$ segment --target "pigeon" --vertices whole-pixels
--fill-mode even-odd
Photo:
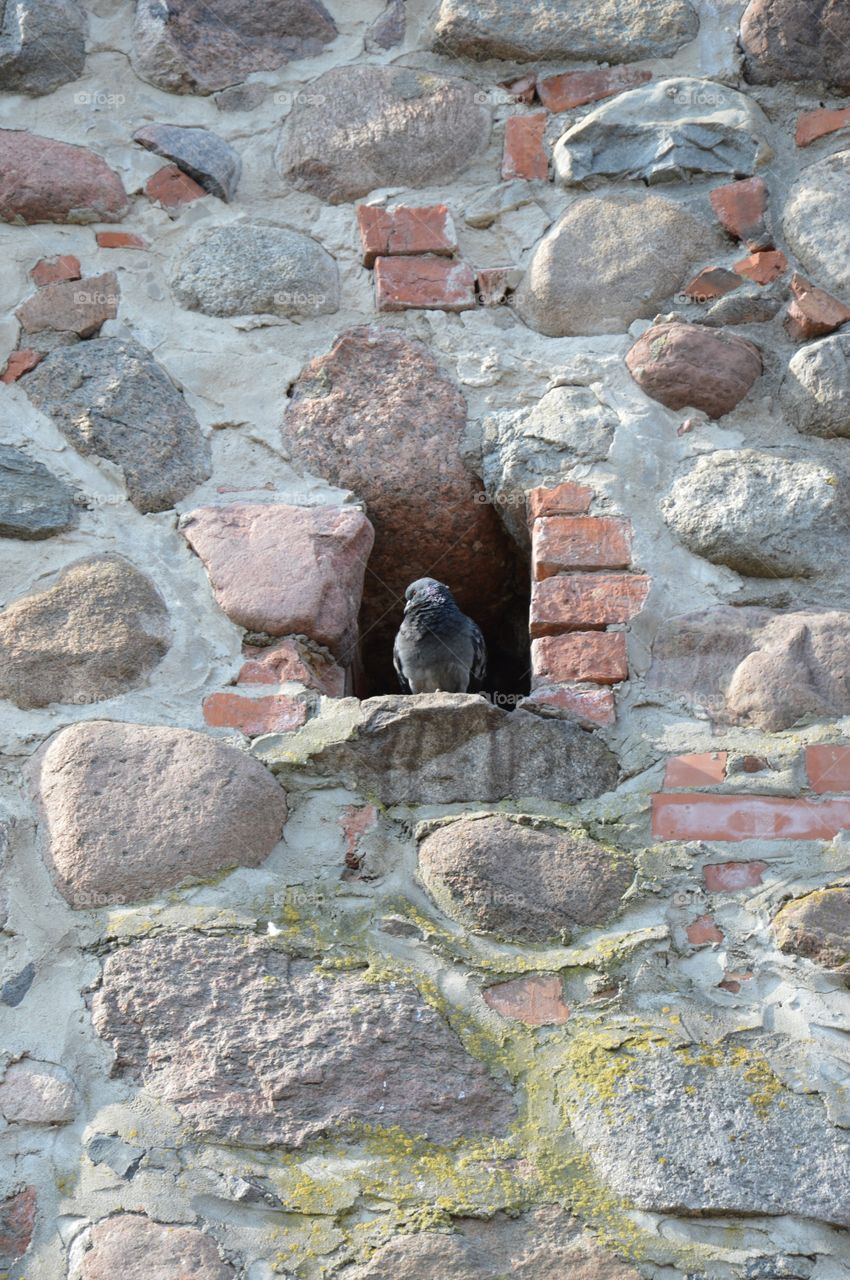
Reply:
[[[402,690],[407,693],[450,692],[466,693],[473,685],[473,691],[481,686],[486,670],[486,649],[484,639],[478,625],[459,609],[448,586],[428,576],[415,581],[406,588],[404,618],[395,640],[393,659]]]

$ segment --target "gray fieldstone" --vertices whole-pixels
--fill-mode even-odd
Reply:
[[[72,906],[80,909],[137,900],[155,895],[190,878],[204,878],[235,866],[260,866],[280,839],[286,816],[286,795],[270,774],[256,759],[207,735],[183,729],[90,720],[67,728],[47,741],[29,765],[31,784],[43,814],[45,855],[59,890]]]
[[[21,1004],[31,987],[36,974],[35,965],[29,961],[22,969],[8,978],[0,987],[0,1002],[10,1008],[16,1008]]]
[[[144,1149],[132,1145],[113,1135],[97,1135],[86,1142],[85,1153],[94,1165],[104,1164],[120,1177],[129,1180],[134,1176],[145,1153]]]
[[[645,195],[586,196],[575,200],[534,251],[513,301],[518,315],[531,328],[551,337],[625,332],[635,319],[654,317],[663,301],[672,297],[693,267],[722,249],[719,229],[702,221],[682,206],[655,194]]]
[[[239,153],[216,134],[203,128],[154,123],[138,129],[133,135],[133,140],[145,148],[173,162],[208,192],[226,202],[234,200],[242,172],[242,162]]]
[[[84,72],[87,23],[84,8],[75,0],[3,0],[0,9],[0,90],[38,96],[48,94],[60,86],[80,77]]]
[[[618,420],[616,413],[603,403],[592,388],[580,386],[561,386],[550,389],[533,408],[491,414],[482,423],[480,444],[481,474],[487,494],[514,540],[523,548],[531,546],[526,511],[526,495],[529,489],[558,484],[577,463],[604,461],[610,450]]]
[[[264,4],[245,4],[243,0],[217,0],[214,10],[203,0],[137,0],[133,39],[132,64],[139,77],[168,92],[207,94],[239,83],[256,71],[273,71],[293,60],[316,55],[337,36],[336,24],[320,0],[277,0]]]
[[[780,399],[785,416],[801,434],[822,437],[850,437],[850,332],[832,335],[802,347],[792,356],[780,389]]]
[[[756,83],[776,83],[785,81],[822,82],[850,92],[850,11],[841,0],[751,0],[741,19],[740,42],[745,54],[745,71],[748,81]]]
[[[790,191],[783,211],[783,228],[788,244],[808,274],[813,276],[817,285],[835,293],[843,301],[850,301],[850,222],[846,215],[850,199],[850,149],[829,156],[803,169]]]
[[[700,456],[676,482],[661,505],[665,520],[692,553],[754,577],[805,576],[826,570],[846,554],[844,533],[850,513],[846,491],[829,469],[810,461],[793,461],[768,453],[745,449],[718,451]]]
[[[669,56],[696,36],[700,25],[697,13],[688,0],[647,0],[643,4],[624,5],[615,0],[442,0],[434,33],[434,49],[457,57],[496,58],[520,61],[557,60],[628,61]]]
[[[210,449],[194,414],[169,377],[146,349],[132,339],[116,338],[95,339],[51,352],[21,383],[34,406],[51,418],[80,454],[100,456],[122,467],[130,499],[141,512],[166,511],[210,474]]]
[[[706,175],[745,177],[753,173],[757,163],[770,154],[763,140],[770,126],[759,107],[741,93],[715,82],[682,77],[657,81],[611,98],[570,127],[555,145],[553,155],[557,176],[563,184],[593,186],[604,180],[636,179],[651,185]]]
[[[316,1139],[360,1125],[395,1127],[440,1143],[465,1136],[501,1134],[516,1115],[509,1089],[466,1052],[457,1036],[413,987],[394,983],[391,989],[349,973],[327,975],[252,935],[230,937],[183,934],[144,940],[113,953],[105,960],[102,986],[93,999],[95,1029],[116,1050],[114,1073],[143,1085],[151,1094],[176,1107],[191,1131],[214,1140],[243,1145],[302,1147]],[[192,1037],[185,1037],[187,1014],[192,1018]]]
[[[61,1065],[25,1057],[9,1065],[0,1084],[0,1113],[8,1123],[58,1125],[70,1122],[76,1116],[77,1094],[71,1077]]]
[[[177,1280],[185,1276],[195,1280],[235,1280],[236,1273],[229,1263],[222,1260],[213,1237],[192,1226],[159,1223],[140,1213],[121,1212],[103,1219],[90,1229],[77,1280],[146,1280]]]
[[[640,1209],[663,1213],[792,1215],[846,1227],[850,1222],[850,1210],[845,1191],[850,1172],[850,1134],[830,1124],[821,1099],[784,1090],[761,1053],[733,1044],[614,1052],[598,1046],[584,1058],[578,1051],[578,1070],[567,1074],[561,1089],[573,1132],[587,1152],[595,1172],[608,1191]]]
[[[12,602],[0,614],[0,695],[26,710],[56,703],[88,704],[112,698],[142,685],[171,645],[167,608],[151,580],[128,561],[114,554],[77,560],[62,571],[53,585]]]
[[[71,489],[49,471],[47,467],[20,450],[9,446],[0,446],[0,537],[34,540],[49,538],[74,526],[77,518]]]
[[[635,874],[627,857],[556,826],[525,826],[499,814],[450,822],[426,837],[419,848],[419,875],[440,908],[470,931],[495,935],[515,943],[568,942],[579,929],[603,923],[615,913]]]
[[[335,204],[356,199],[377,188],[388,186],[422,187],[458,176],[484,151],[490,136],[490,113],[473,84],[463,79],[440,77],[431,72],[391,66],[350,66],[331,69],[316,80],[302,99],[297,99],[286,123],[276,155],[277,168],[286,183]]]
[[[335,312],[339,306],[339,277],[335,260],[319,243],[308,236],[285,228],[248,224],[232,224],[200,232],[182,252],[172,271],[171,286],[176,300],[186,309],[223,317],[241,315],[313,316]]]
[[[378,53],[397,46],[403,41],[406,28],[406,14],[404,0],[388,0],[386,7],[370,25],[364,39],[365,52]]]

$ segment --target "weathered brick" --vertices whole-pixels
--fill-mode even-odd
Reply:
[[[685,286],[684,292],[692,301],[703,302],[717,299],[741,287],[741,281],[736,273],[721,267],[704,268]]]
[[[788,262],[784,252],[774,249],[753,252],[747,257],[735,263],[734,268],[735,273],[761,285],[766,285],[778,278],[788,269]]]
[[[686,935],[690,945],[699,946],[723,942],[725,935],[717,925],[712,916],[707,913],[698,917],[687,926]]]
[[[546,636],[532,640],[532,686],[557,682],[588,681],[600,684],[613,684],[629,679],[625,633],[583,632],[572,632],[561,636]]]
[[[652,799],[652,816],[653,834],[663,840],[708,840],[739,841],[754,839],[828,840],[850,826],[850,797],[816,802],[801,798],[755,795],[687,794],[656,794]]]
[[[805,753],[806,770],[810,785],[815,792],[820,793],[850,791],[850,745],[836,744],[818,744],[806,748]]]
[[[522,102],[528,105],[536,100],[536,74],[531,72],[515,80],[501,82],[500,86],[508,92],[515,102]]]
[[[148,247],[147,243],[143,237],[135,233],[120,231],[99,231],[95,234],[98,247],[109,249],[118,249],[122,248],[135,249],[144,249]]]
[[[523,273],[521,268],[509,266],[486,268],[478,270],[476,274],[476,284],[479,303],[484,306],[495,306],[504,303],[509,292],[513,291],[521,281]]]
[[[462,262],[427,256],[393,257],[379,257],[375,263],[376,307],[379,311],[390,312],[418,309],[434,309],[457,312],[475,307],[475,278],[469,266]]]
[[[334,661],[328,650],[318,650],[293,636],[289,636],[278,643],[266,647],[242,646],[246,660],[239,672],[237,679],[238,685],[279,684],[289,681],[297,682],[331,697],[343,697],[346,690],[346,671]]]
[[[457,249],[457,236],[451,216],[445,204],[421,207],[400,206],[390,209],[375,205],[361,205],[356,209],[363,254],[363,264],[370,269],[378,257],[432,254],[451,256]]]
[[[159,203],[165,208],[171,210],[204,197],[208,194],[204,188],[175,165],[168,165],[161,168],[150,177],[145,186],[145,193],[151,200]]]
[[[544,145],[544,137],[547,120],[546,112],[538,112],[530,114],[510,116],[506,121],[501,176],[507,180],[518,178],[547,180],[548,176],[548,159]]]
[[[748,244],[750,248],[763,248],[766,234],[765,217],[767,206],[768,191],[764,178],[755,177],[720,186],[710,192],[710,200],[715,213],[723,228],[732,236]]]
[[[33,349],[19,349],[10,354],[3,372],[0,376],[0,381],[8,385],[14,382],[37,365],[44,358],[44,354]]]
[[[816,287],[797,272],[791,278],[790,287],[794,297],[787,310],[785,321],[785,329],[792,341],[806,341],[829,334],[850,320],[850,308],[824,290]]]
[[[488,987],[483,994],[485,1003],[503,1017],[522,1022],[530,1026],[561,1025],[569,1019],[570,1010],[563,1000],[563,987],[561,978],[556,975],[529,975]]]
[[[626,568],[631,563],[632,522],[619,517],[563,516],[551,516],[535,520],[532,535],[532,554],[534,577],[538,581],[564,571],[579,569]]]
[[[601,628],[611,624],[628,622],[642,609],[651,586],[651,579],[644,575],[598,573],[553,576],[533,584],[530,613],[530,629],[532,638],[571,631]]]
[[[726,977],[716,985],[720,988],[734,994],[740,992],[742,983],[751,980],[753,976],[752,972],[727,972]]]
[[[728,753],[724,751],[693,753],[671,757],[667,763],[663,784],[665,788],[692,787],[717,784],[724,782]]]
[[[758,860],[750,861],[732,861],[706,865],[703,869],[704,881],[707,889],[712,892],[737,891],[741,889],[755,887],[761,884],[768,864]]]
[[[63,255],[52,259],[41,259],[32,269],[30,274],[35,284],[39,287],[52,283],[68,280],[78,280],[81,275],[81,266],[79,261],[74,255]]]
[[[571,482],[566,482],[553,487],[542,487],[531,490],[527,496],[527,507],[529,523],[540,517],[556,515],[576,515],[585,514],[589,509],[594,494],[589,487]]]
[[[574,71],[550,76],[537,80],[537,93],[542,103],[553,113],[558,113],[615,95],[638,86],[652,79],[652,72],[625,66],[615,66],[591,71]]]
[[[203,708],[204,720],[209,726],[235,728],[251,738],[268,733],[280,733],[294,731],[306,722],[306,706],[295,698],[280,694],[258,697],[249,697],[234,693],[223,692],[213,694],[204,699]]]
[[[836,109],[820,108],[805,112],[798,117],[796,129],[795,140],[798,147],[806,147],[819,138],[834,132],[842,128],[850,126],[850,107]]]
[[[562,684],[550,686],[544,685],[534,690],[527,701],[565,714],[566,718],[573,719],[587,728],[613,724],[615,720],[615,706],[614,695],[610,688],[593,685]]]

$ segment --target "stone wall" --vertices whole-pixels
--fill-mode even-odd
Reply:
[[[216,0],[9,0],[0,10],[0,242],[3,266],[0,410],[0,1275],[16,1280],[404,1280],[638,1280],[843,1280],[850,1275],[850,841],[850,558],[850,231],[850,11],[843,0],[388,0]],[[485,630],[500,675],[491,695],[394,695],[388,653],[406,583],[426,572],[447,582]]]

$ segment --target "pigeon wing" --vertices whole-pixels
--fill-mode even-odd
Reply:
[[[393,649],[393,663],[402,692],[408,694],[411,692],[410,685],[405,675],[401,651],[400,641],[401,637],[400,632],[396,637]]]
[[[472,621],[471,626],[471,637],[473,649],[473,656],[470,671],[470,686],[480,688],[483,684],[486,675],[487,665],[487,658],[486,645],[480,628]]]

